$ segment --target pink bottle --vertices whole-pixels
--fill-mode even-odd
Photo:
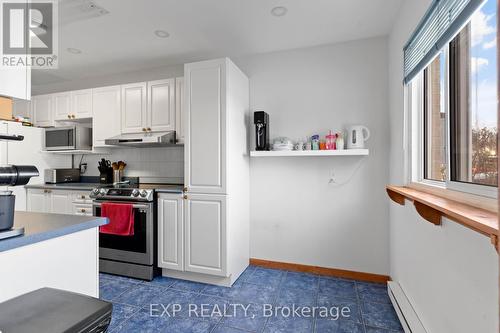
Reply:
[[[326,135],[326,150],[334,150],[335,148],[335,140],[336,136],[330,131],[328,135]]]

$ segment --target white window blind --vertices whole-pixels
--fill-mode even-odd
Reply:
[[[404,47],[404,82],[407,83],[429,64],[438,53],[459,31],[467,22],[473,13],[483,4],[485,0],[434,0],[408,41]]]

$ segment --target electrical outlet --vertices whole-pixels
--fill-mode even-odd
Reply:
[[[330,173],[330,177],[328,183],[330,184],[334,184],[336,183],[336,179],[335,172],[332,170]]]

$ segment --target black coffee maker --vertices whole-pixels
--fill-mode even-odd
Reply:
[[[254,111],[254,123],[256,127],[255,129],[256,145],[255,150],[260,151],[265,151],[270,150],[269,137],[269,116],[266,112],[262,111]]]

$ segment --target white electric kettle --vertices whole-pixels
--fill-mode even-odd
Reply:
[[[347,128],[348,133],[347,134],[347,149],[363,149],[364,147],[364,142],[369,139],[370,135],[370,132],[368,128],[364,126],[360,125],[354,125],[356,126],[351,126]]]

